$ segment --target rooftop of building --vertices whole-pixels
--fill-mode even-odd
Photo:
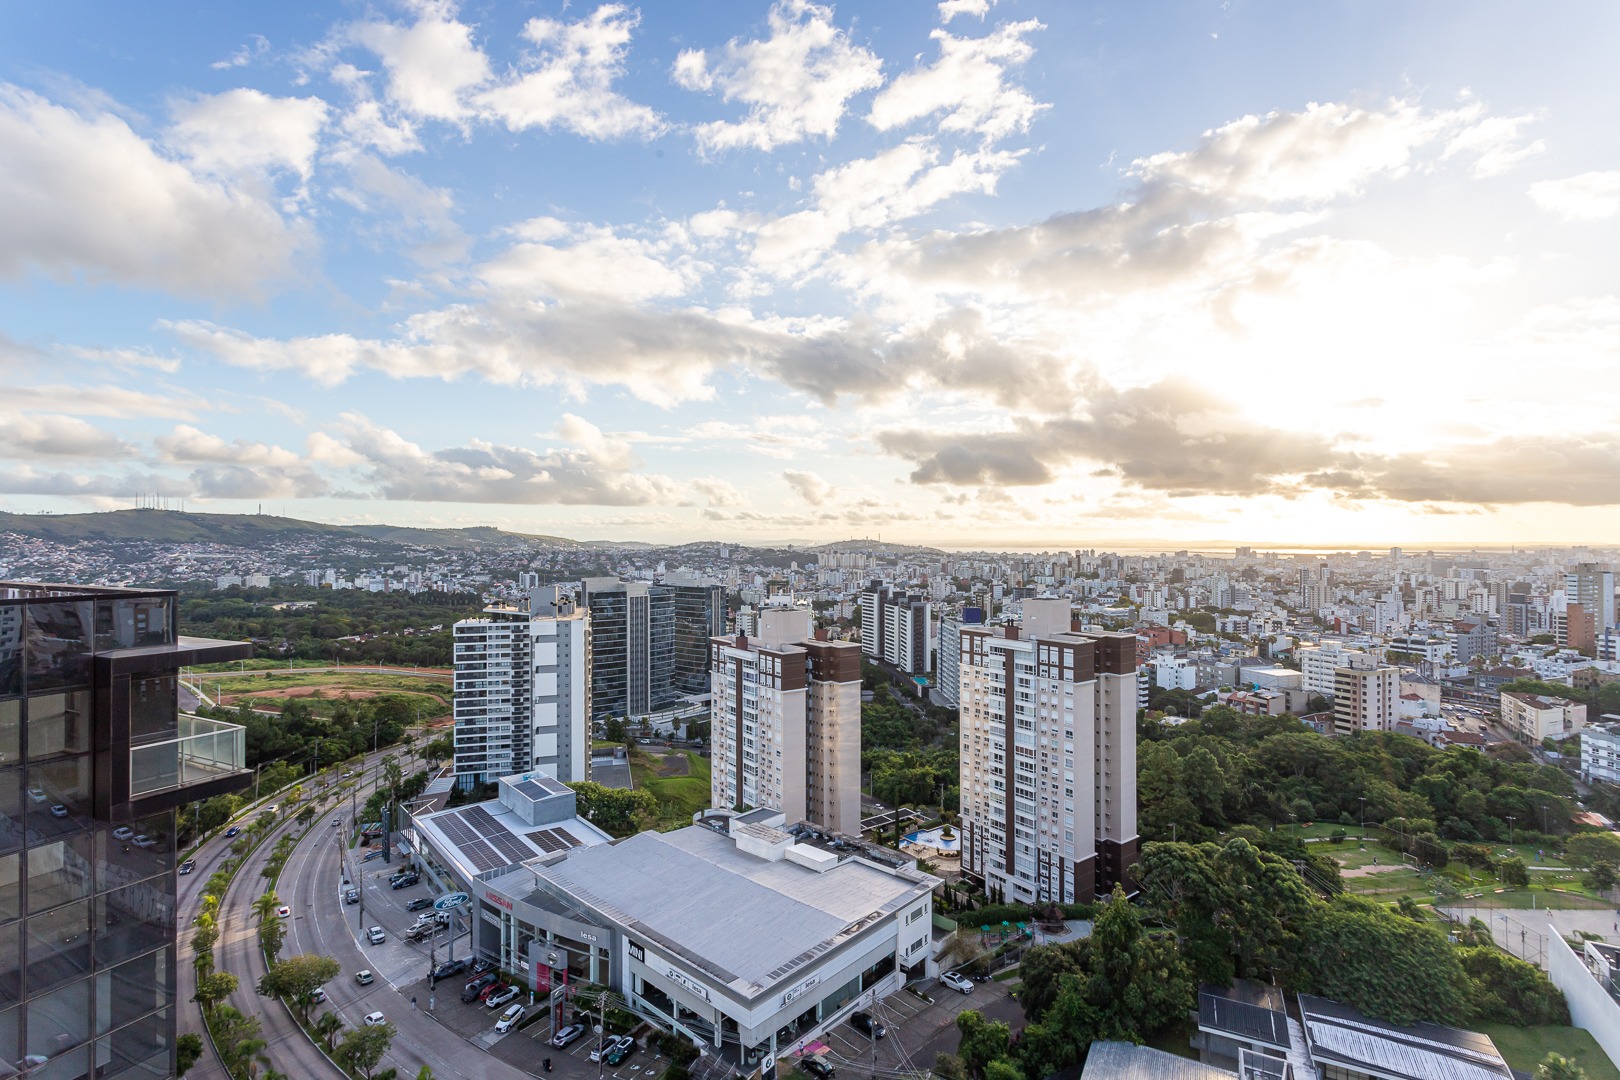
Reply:
[[[469,881],[485,878],[525,862],[574,849],[609,843],[610,836],[574,813],[574,793],[570,788],[543,774],[531,773],[501,778],[499,798],[467,806],[456,807],[417,817],[414,824],[422,837]]]
[[[1337,1065],[1398,1080],[1509,1080],[1513,1075],[1488,1035],[1428,1022],[1404,1027],[1367,1017],[1352,1007],[1332,1000],[1301,994],[1298,998],[1303,1025],[1313,1058],[1320,1064]]]
[[[534,872],[564,893],[610,917],[749,998],[797,976],[818,959],[884,917],[929,894],[937,879],[908,868],[882,868],[853,857],[792,856],[792,834],[759,821],[734,826],[732,835],[700,824],[667,833],[644,832],[609,846],[573,850],[546,865],[533,865]]]
[[[1098,1041],[1091,1044],[1080,1080],[1234,1080],[1235,1074],[1227,1070],[1149,1047],[1114,1041]]]
[[[1577,704],[1569,699],[1549,695],[1533,694],[1517,691],[1507,691],[1502,694],[1503,697],[1511,698],[1525,704],[1543,708],[1563,708]]]
[[[1200,986],[1198,996],[1198,1024],[1201,1029],[1219,1032],[1244,1041],[1259,1042],[1286,1049],[1289,1045],[1285,999],[1279,989],[1265,984],[1249,980],[1238,980],[1233,984],[1225,987],[1207,983]]]

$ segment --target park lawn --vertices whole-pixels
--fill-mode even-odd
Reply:
[[[1414,899],[1429,899],[1435,893],[1430,879],[1414,869],[1406,868],[1341,879],[1346,891],[1373,899],[1393,902],[1403,895],[1410,896]]]
[[[1507,890],[1502,892],[1486,891],[1476,896],[1454,899],[1447,902],[1459,906],[1484,906],[1528,910],[1533,908],[1548,909],[1579,909],[1594,910],[1610,908],[1610,903],[1582,895],[1533,888]]]
[[[1398,865],[1400,860],[1399,855],[1384,848],[1374,845],[1361,849],[1352,841],[1341,845],[1319,844],[1309,849],[1312,855],[1326,855],[1338,861],[1342,869],[1352,869],[1373,865],[1375,858],[1381,866]]]
[[[407,699],[408,703],[413,707],[420,705],[424,721],[448,714],[451,705],[438,695],[400,691],[388,691],[389,696]],[[341,691],[335,691],[336,696],[325,696],[319,697],[303,696],[296,699],[309,707],[312,716],[333,717],[340,702],[344,700]],[[283,710],[290,699],[276,696],[246,698],[238,697],[231,700],[226,707],[234,707],[244,701],[248,702],[252,708],[273,711]],[[369,698],[364,700],[374,701],[379,699]]]
[[[331,660],[312,659],[270,660],[260,659],[253,662],[261,668],[272,664],[278,668],[323,668],[332,666]],[[196,673],[235,672],[242,669],[242,661],[230,661],[217,663],[190,665],[187,670]]]
[[[1590,1033],[1582,1029],[1560,1026],[1520,1027],[1502,1024],[1481,1024],[1474,1027],[1491,1038],[1509,1065],[1514,1069],[1532,1073],[1547,1053],[1556,1052],[1575,1059],[1585,1070],[1589,1080],[1620,1080],[1620,1070],[1607,1056]]]
[[[413,676],[345,671],[306,674],[280,673],[259,676],[211,677],[206,680],[204,689],[212,693],[217,690],[229,694],[311,687],[327,689],[383,690],[433,694],[439,685],[452,682],[452,676],[431,675]]]

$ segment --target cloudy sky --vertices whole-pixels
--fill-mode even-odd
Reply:
[[[1615,541],[1620,530],[1620,115],[1613,79],[1620,13],[1616,4],[1094,3],[1029,0],[662,3],[287,3],[9,5],[0,19],[0,509],[65,511],[129,506],[154,491],[191,509],[269,511],[322,520],[497,526],[583,538],[809,541],[865,536],[953,545],[1091,545],[1129,538],[1284,543]]]

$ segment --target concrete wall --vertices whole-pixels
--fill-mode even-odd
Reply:
[[[1549,978],[1566,994],[1573,1024],[1590,1032],[1614,1064],[1620,1064],[1620,1002],[1616,1002],[1597,981],[1578,954],[1572,951],[1557,931],[1549,923]]]

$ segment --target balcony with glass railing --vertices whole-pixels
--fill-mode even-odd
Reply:
[[[245,770],[245,730],[242,726],[182,713],[178,718],[178,737],[132,746],[130,752],[130,797],[135,798],[203,783]]]

